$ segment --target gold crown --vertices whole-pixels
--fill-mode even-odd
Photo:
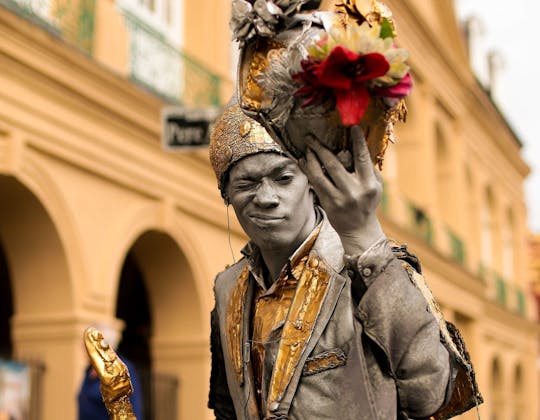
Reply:
[[[226,183],[228,172],[234,164],[243,158],[252,155],[264,152],[271,152],[284,154],[283,149],[272,139],[263,126],[251,118],[245,115],[234,98],[225,107],[223,111],[214,124],[210,137],[209,157],[218,182],[218,187],[222,193]]]

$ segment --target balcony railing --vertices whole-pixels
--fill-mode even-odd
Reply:
[[[193,106],[215,106],[220,104],[221,81],[220,77],[170,43],[161,32],[126,10],[116,10],[123,15],[126,29],[128,33],[126,49],[131,60],[127,64],[127,73],[132,81],[171,103]],[[97,2],[107,0],[0,0],[0,5],[29,20],[73,46],[91,56],[94,50],[95,22]]]
[[[419,207],[412,203],[409,203],[409,211],[411,226],[417,234],[421,236],[428,244],[433,245],[433,226],[431,220],[425,211]]]
[[[447,232],[450,249],[450,255],[452,259],[460,264],[465,264],[465,247],[464,243],[451,229],[447,228]]]
[[[1,5],[26,18],[38,25],[60,37],[72,45],[89,54],[92,53],[93,46],[94,24],[96,0],[0,0]]]
[[[162,34],[131,13],[123,11],[130,37],[129,54],[131,60],[129,64],[131,77],[133,81],[149,89],[172,103],[179,103],[194,106],[220,105],[220,77],[211,72],[198,62],[170,44]]]
[[[495,271],[488,269],[486,265],[481,263],[479,267],[479,275],[488,287],[488,294],[492,300],[504,307],[522,316],[527,316],[527,295],[525,290],[520,285],[511,283],[506,279]]]
[[[496,301],[497,301],[503,305],[506,306],[507,302],[507,283],[504,278],[501,277],[497,275],[494,276],[495,286],[495,297]]]

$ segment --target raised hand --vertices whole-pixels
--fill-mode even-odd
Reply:
[[[92,364],[100,380],[100,388],[102,395],[103,401],[107,409],[112,420],[136,420],[128,397],[133,393],[133,389],[127,367],[105,340],[101,332],[91,326],[84,331],[84,340],[86,349]]]
[[[307,138],[306,142],[308,146],[305,159],[299,160],[299,165],[307,177],[327,215],[329,220],[339,235],[346,253],[351,255],[363,252],[373,244],[385,236],[377,218],[376,211],[382,195],[382,178],[372,163],[361,127],[356,126],[351,128],[351,138],[353,146],[353,161],[354,167],[352,172],[347,171],[344,166],[336,156],[313,137]]]

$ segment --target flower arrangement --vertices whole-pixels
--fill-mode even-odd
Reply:
[[[359,124],[363,129],[373,162],[381,168],[388,143],[394,141],[394,123],[405,120],[407,110],[403,99],[411,92],[412,82],[407,63],[408,51],[395,45],[396,31],[391,11],[379,0],[234,0],[232,22],[236,37],[242,44],[237,84],[239,103],[245,113],[259,121],[292,158],[301,158],[307,147],[303,139],[309,134],[315,134],[319,141],[335,154],[341,156],[350,155],[352,147],[347,127]]]
[[[333,27],[319,39],[307,47],[307,56],[300,63],[302,70],[292,75],[292,79],[300,85],[294,94],[304,99],[302,105],[307,106],[329,100],[334,100],[344,126],[351,126],[359,123],[367,110],[371,96],[377,96],[388,99],[388,105],[392,105],[394,101],[390,100],[403,98],[409,94],[412,84],[409,67],[405,62],[409,53],[404,49],[395,47],[393,27],[388,19],[383,19],[381,24],[375,23],[371,25],[365,21],[359,26]]]

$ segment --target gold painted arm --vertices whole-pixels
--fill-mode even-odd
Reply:
[[[101,332],[94,328],[90,327],[84,331],[84,340],[87,352],[100,380],[100,388],[103,400],[109,414],[110,420],[137,420],[134,414],[129,397],[133,393],[133,389],[127,367],[105,340]]]

